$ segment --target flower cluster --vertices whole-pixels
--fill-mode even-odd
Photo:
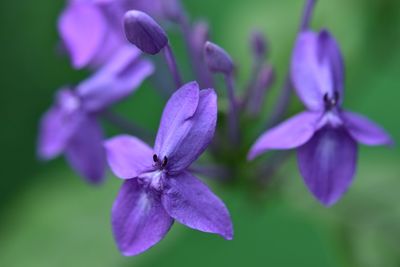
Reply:
[[[243,166],[246,157],[251,160],[270,150],[286,150],[296,148],[300,172],[308,189],[323,205],[330,206],[337,202],[349,187],[355,175],[358,143],[369,145],[390,145],[393,141],[384,130],[363,116],[344,110],[342,106],[344,95],[344,62],[337,42],[328,30],[312,31],[309,26],[315,1],[307,1],[291,59],[290,70],[275,108],[267,123],[268,128],[249,149],[245,140],[246,125],[259,117],[265,98],[275,79],[275,68],[265,60],[268,55],[269,46],[264,36],[257,31],[252,34],[250,42],[253,59],[253,70],[243,95],[239,95],[236,84],[236,66],[231,56],[221,47],[210,41],[207,23],[201,22],[191,23],[179,0],[69,0],[66,8],[61,15],[58,27],[63,46],[74,68],[88,68],[92,73],[90,77],[75,86],[65,86],[56,93],[55,102],[41,119],[38,146],[39,157],[47,161],[63,153],[72,167],[88,182],[97,184],[103,181],[107,167],[124,182],[112,208],[112,228],[117,245],[123,255],[130,256],[144,252],[164,238],[175,220],[193,229],[220,235],[229,240],[233,238],[232,222],[226,206],[195,174],[232,179],[238,166]],[[153,148],[140,139],[145,132],[111,111],[112,106],[137,90],[143,81],[158,71],[151,59],[161,53],[169,70],[174,89],[165,106]],[[166,32],[161,25],[168,21],[181,29],[196,80],[192,82],[184,82]],[[307,109],[282,123],[292,87]],[[221,75],[225,84],[228,103],[227,108],[218,108],[214,76]],[[108,139],[102,129],[100,119],[108,119],[122,130],[122,134]],[[198,165],[197,160],[203,153],[207,153],[208,166]],[[256,175],[262,176],[263,172],[255,169]]]

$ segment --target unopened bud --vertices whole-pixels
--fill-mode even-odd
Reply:
[[[223,49],[217,45],[211,42],[206,42],[204,49],[205,61],[207,65],[211,72],[218,73],[223,73],[227,75],[231,74],[234,70],[234,64],[232,59],[228,53]]]
[[[252,52],[256,58],[264,58],[265,56],[268,52],[268,47],[266,39],[264,35],[259,31],[255,31],[252,33],[251,40]]]
[[[162,28],[155,20],[145,13],[140,11],[135,10],[131,10],[126,13],[124,17],[124,22],[125,34],[129,42],[137,46],[142,52],[154,55],[158,53],[168,44],[168,40],[166,32]]]
[[[184,15],[180,0],[163,0],[162,2],[161,0],[162,9],[164,16],[168,19],[176,23],[178,23],[182,21]]]

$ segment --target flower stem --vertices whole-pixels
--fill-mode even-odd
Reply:
[[[257,75],[252,94],[251,94],[247,104],[247,111],[250,117],[254,118],[258,116],[260,112],[264,102],[266,93],[271,87],[275,79],[275,75],[272,66],[268,65],[264,65],[260,70]]]
[[[286,112],[289,106],[290,100],[293,92],[292,88],[291,81],[290,73],[288,72],[287,74],[276,105],[272,114],[268,120],[266,126],[267,129],[272,127],[279,123]]]
[[[252,94],[253,96],[255,90],[257,77],[258,77],[263,63],[263,59],[258,57],[254,59],[254,60],[252,68],[251,77],[246,88],[246,90],[245,94],[241,103],[241,108],[244,109],[248,110],[250,105],[249,102],[251,98]]]
[[[232,72],[231,74],[227,74],[224,76],[228,94],[229,102],[228,120],[229,126],[229,132],[231,140],[234,144],[238,144],[239,140],[239,136],[238,115],[238,104],[237,100],[235,96],[235,83],[234,78]]]
[[[310,22],[312,18],[312,14],[316,3],[316,0],[306,0],[306,3],[303,12],[303,14],[300,25],[300,29],[298,30],[302,31],[307,30],[310,26]]]
[[[218,181],[225,181],[229,180],[231,176],[229,170],[226,168],[222,166],[216,165],[206,165],[194,164],[189,167],[189,171],[199,175],[203,175],[209,178],[211,178]]]
[[[153,134],[147,130],[140,127],[140,126],[136,125],[130,121],[118,114],[110,110],[106,110],[101,113],[101,117],[105,120],[111,124],[128,133],[138,137],[146,141],[152,141],[153,139]]]
[[[188,16],[183,16],[180,22],[181,31],[184,38],[188,53],[191,63],[193,73],[194,73],[196,78],[200,83],[202,87],[209,88],[214,88],[213,84],[213,80],[211,75],[206,66],[203,59],[203,45],[197,44],[197,47],[194,43],[193,36],[193,30],[187,17]]]
[[[182,85],[182,81],[181,77],[176,61],[175,57],[169,44],[167,44],[165,48],[163,50],[165,58],[166,61],[169,69],[173,77],[177,89],[181,87]]]
[[[271,179],[282,165],[288,160],[293,153],[291,152],[293,151],[278,151],[280,152],[275,152],[269,159],[267,163],[263,163],[263,165],[257,168],[257,177],[259,182],[261,186],[268,186],[269,183]]]

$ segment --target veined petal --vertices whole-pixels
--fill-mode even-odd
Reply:
[[[49,109],[44,115],[41,120],[39,133],[38,148],[38,153],[40,157],[46,160],[53,158],[57,156],[63,152],[69,140],[79,126],[82,120],[82,114],[78,112],[69,113],[64,110],[56,105]]]
[[[81,68],[89,64],[102,44],[106,31],[106,23],[98,7],[90,3],[80,2],[71,2],[61,16],[59,20],[58,27],[59,31],[69,53],[70,53],[74,67]]]
[[[80,96],[81,96],[83,104],[87,110],[94,112],[104,109],[116,102],[121,100],[126,97],[139,87],[143,80],[153,73],[154,67],[150,61],[140,58],[140,52],[135,47],[122,47],[116,54],[109,63],[102,68],[93,76],[78,86],[77,91]]]
[[[181,223],[191,228],[205,232],[218,234],[229,240],[233,238],[233,230],[230,215],[224,203],[208,189],[208,187],[195,177],[186,171],[175,176],[169,177],[167,178],[168,184],[162,195],[162,203],[168,214]]]
[[[194,115],[191,119],[192,123],[190,130],[186,136],[177,146],[173,153],[167,155],[170,163],[167,168],[171,172],[177,172],[185,169],[202,154],[212,140],[215,131],[217,120],[217,95],[213,89],[200,90],[200,98],[197,109]]]
[[[392,145],[393,141],[388,133],[384,129],[367,118],[359,114],[350,112],[343,112],[343,116],[345,121],[346,127],[352,137],[359,142],[363,144],[372,146],[383,145]]]
[[[128,256],[133,256],[145,251],[160,241],[166,235],[173,223],[173,219],[169,216],[162,206],[158,196],[149,192],[145,192],[140,186],[135,179],[131,179],[124,182],[117,198],[114,203],[112,210],[112,225],[114,237],[119,248],[123,255]]]
[[[136,177],[143,172],[152,167],[153,162],[152,161],[153,152],[151,148],[146,144],[137,138],[132,136],[126,135],[121,135],[110,139],[104,143],[108,163],[111,169],[116,176],[123,179],[128,179]]]
[[[319,33],[315,33],[310,31],[306,31],[299,34],[295,46],[292,58],[291,69],[291,75],[294,86],[299,97],[309,110],[322,110],[324,107],[324,95],[326,94],[333,99],[336,91],[339,95],[339,102],[342,101],[343,96],[342,92],[343,88],[343,67],[343,61],[338,44],[328,31],[323,30]]]
[[[317,132],[311,140],[298,149],[298,162],[300,171],[307,186],[310,191],[320,202],[326,206],[330,206],[336,203],[347,190],[351,184],[355,174],[357,158],[357,144],[344,128],[323,128]]]
[[[79,130],[74,133],[66,148],[66,157],[73,168],[85,178],[88,182],[96,184],[102,182],[105,174],[106,166],[106,160],[105,153],[102,142],[103,142],[103,136],[101,128],[96,121],[95,118],[90,117],[85,119],[85,121],[81,123]]]
[[[279,149],[292,149],[300,146],[310,140],[316,130],[318,119],[321,118],[322,114],[318,112],[302,112],[273,128],[267,131],[262,135],[259,138],[251,148],[248,155],[248,159],[251,160],[263,153],[264,153],[270,150]]]
[[[339,96],[338,102],[340,105],[343,101],[344,92],[343,94],[344,78],[344,61],[341,53],[340,48],[336,40],[329,31],[323,30],[318,34],[319,50],[319,60],[328,66],[328,70],[330,74],[327,78],[329,79],[323,83],[327,84],[331,83],[331,90],[338,92]],[[328,93],[332,95],[332,92],[326,92]]]
[[[177,147],[186,136],[192,124],[191,118],[193,117],[197,109],[199,100],[199,85],[195,82],[191,82],[184,85],[173,94],[167,103],[162,116],[154,147],[155,153],[162,158],[167,155],[171,155],[179,147]]]

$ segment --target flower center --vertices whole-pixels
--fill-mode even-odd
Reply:
[[[161,160],[155,153],[153,156],[154,165],[157,169],[162,170],[163,170],[166,168],[168,161],[168,159],[165,155],[164,158]]]
[[[165,172],[161,170],[154,170],[156,171],[152,171],[141,174],[138,178],[139,183],[145,188],[148,189],[154,190],[159,192],[163,190],[164,186],[165,174]]]
[[[154,169],[151,171],[143,173],[138,177],[138,179],[142,186],[149,189],[155,190],[159,192],[163,190],[164,186],[164,182],[166,173],[166,168],[168,161],[168,159],[165,155],[162,160],[155,154],[154,153],[153,158],[154,163],[153,165]]]
[[[57,102],[64,112],[71,114],[75,112],[81,108],[81,99],[73,92],[69,90],[63,90],[57,94]]]
[[[333,95],[334,96],[327,94],[329,93],[325,93],[323,98],[324,102],[325,108],[327,111],[331,110],[337,106],[339,99],[339,94],[336,90]]]

